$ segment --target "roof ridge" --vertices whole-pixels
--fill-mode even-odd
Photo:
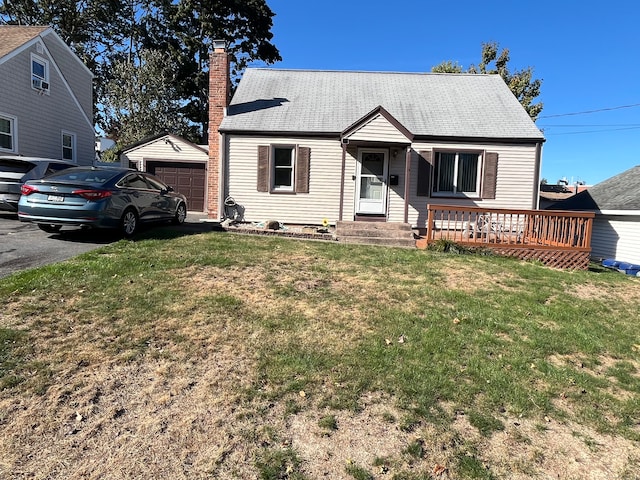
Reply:
[[[459,72],[461,73],[445,72],[418,72],[370,70],[344,70],[322,69],[306,69],[262,67],[247,67],[247,70],[257,70],[275,72],[313,73],[345,73],[378,74],[401,75],[422,75],[445,76],[463,76],[486,77],[490,77],[499,76],[499,74]]]

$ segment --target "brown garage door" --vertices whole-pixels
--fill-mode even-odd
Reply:
[[[188,209],[192,211],[204,211],[206,176],[205,164],[201,163],[188,163],[157,161],[147,162],[147,171],[159,177],[162,181],[171,186],[177,191],[183,194],[187,197],[188,205]]]

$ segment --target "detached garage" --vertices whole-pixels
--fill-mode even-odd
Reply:
[[[124,149],[120,157],[121,164],[154,174],[176,190],[187,197],[189,211],[205,212],[206,198],[206,187],[208,156],[208,146],[199,146],[177,136],[169,134],[163,134],[145,139]]]

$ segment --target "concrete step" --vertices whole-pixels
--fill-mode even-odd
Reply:
[[[411,225],[407,223],[391,222],[377,222],[355,221],[338,221],[336,225],[336,230],[344,231],[357,230],[380,231],[403,231],[407,232],[412,231]]]
[[[405,223],[385,222],[345,221],[341,221],[336,223],[336,237],[338,241],[345,243],[351,243],[405,247],[415,247],[415,241],[412,229],[410,225]]]
[[[377,245],[384,246],[416,248],[416,240],[412,238],[405,238],[401,239],[397,238],[371,237],[349,236],[345,237],[338,237],[337,240],[342,243],[349,244]]]

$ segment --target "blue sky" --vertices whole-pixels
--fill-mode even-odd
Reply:
[[[326,0],[320,1],[266,0],[274,14],[273,40],[283,59],[272,68],[343,70],[427,72],[434,66],[446,60],[457,62],[464,68],[480,62],[481,43],[494,41],[510,51],[509,69],[518,70],[531,66],[535,77],[543,80],[539,101],[545,104],[537,123],[547,138],[543,148],[542,177],[553,183],[565,176],[569,182],[583,181],[592,185],[640,164],[640,3],[636,0],[614,0],[610,2],[565,0],[540,0],[532,2],[504,0],[435,2],[427,0]]]

